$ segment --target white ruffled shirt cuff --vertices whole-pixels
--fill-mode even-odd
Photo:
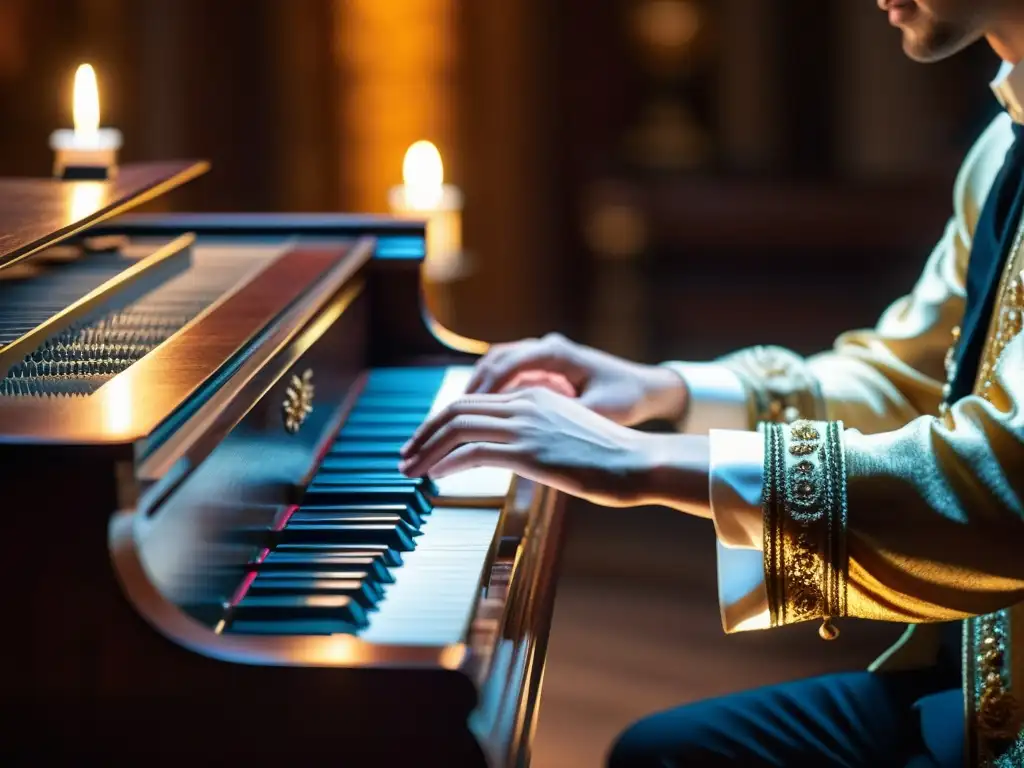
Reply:
[[[762,499],[764,450],[762,434],[750,431],[746,392],[738,376],[726,367],[712,363],[685,363],[672,362],[663,364],[680,374],[686,383],[689,395],[687,411],[676,428],[683,434],[709,434],[710,456],[710,505],[716,532],[719,601],[723,628],[727,633],[770,627],[762,550],[763,534]]]
[[[688,402],[684,415],[676,425],[678,432],[685,434],[708,434],[711,429],[730,429],[743,430],[749,427],[746,391],[740,378],[727,367],[713,363],[666,362],[662,365],[671,369],[684,379],[688,393]]]

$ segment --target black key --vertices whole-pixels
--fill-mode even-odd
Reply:
[[[348,515],[396,515],[415,528],[419,528],[423,523],[422,519],[416,512],[406,505],[338,505],[322,507],[300,508],[292,514],[288,521],[314,521],[342,517]]]
[[[321,571],[293,570],[291,571],[272,571],[260,572],[253,584],[257,583],[268,584],[272,582],[315,581],[324,580],[332,582],[350,582],[362,584],[371,596],[380,601],[384,594],[384,589],[380,583],[372,580],[366,572],[354,571]]]
[[[232,621],[227,630],[231,634],[254,635],[279,635],[298,636],[317,635],[354,634],[360,628],[337,619],[304,619],[302,620],[255,621],[248,620]]]
[[[272,596],[256,595],[252,596],[246,595],[232,610],[232,620],[274,621],[279,620],[304,620],[313,619],[338,621],[357,628],[365,627],[368,623],[365,611],[353,598],[344,596],[276,595]]]
[[[418,478],[409,478],[396,471],[392,472],[370,472],[352,473],[334,472],[316,473],[310,485],[339,486],[347,486],[347,487],[396,485],[407,486],[413,489],[421,485]]]
[[[297,579],[265,578],[257,577],[246,592],[246,596],[278,595],[343,596],[353,598],[364,610],[373,609],[379,598],[379,593],[372,590],[371,583],[351,580],[320,578]]]
[[[370,543],[385,544],[394,549],[403,552],[410,551],[415,548],[412,538],[409,534],[396,525],[380,524],[382,525],[324,525],[288,526],[277,534],[279,541],[288,542],[361,543],[366,542]]]
[[[333,526],[340,527],[348,527],[356,525],[388,525],[396,527],[411,537],[422,535],[416,526],[412,525],[397,514],[351,513],[342,512],[325,515],[309,515],[297,517],[293,516],[284,530],[314,526],[319,527]]]
[[[430,506],[426,499],[436,496],[436,485],[428,478],[407,478],[391,475],[355,475],[332,474],[321,476],[317,475],[306,489],[299,487],[293,488],[293,502],[306,507],[333,504],[387,503],[412,506],[420,515],[430,514]]]
[[[410,438],[417,427],[422,424],[428,413],[429,409],[380,411],[364,410],[356,406],[349,414],[345,421],[345,425],[371,426],[376,424],[388,426],[396,426],[401,425],[407,427]]]
[[[394,487],[354,486],[349,487],[343,486],[321,485],[315,481],[307,488],[302,501],[302,507],[318,507],[336,505],[361,504],[394,504],[409,505],[421,516],[429,513],[431,507],[425,495],[418,490],[411,490],[407,487],[398,486]]]
[[[305,570],[325,572],[366,572],[366,578],[383,583],[394,583],[394,577],[377,557],[349,555],[326,554],[306,552],[286,552],[272,551],[257,568],[260,575],[270,571],[284,571]]]
[[[315,476],[310,487],[316,487],[317,492],[336,491],[341,492],[347,489],[368,487],[410,493],[419,493],[425,499],[437,496],[437,485],[428,477],[408,478],[401,475],[367,474],[354,474],[350,475],[330,473]],[[306,504],[308,497],[301,492],[296,495],[297,503]],[[424,513],[429,515],[429,506]]]
[[[337,457],[329,456],[325,458],[318,468],[318,474],[327,473],[391,473],[398,474],[398,468],[400,460],[398,454],[394,456],[347,456]]]
[[[353,443],[337,442],[333,444],[327,454],[327,458],[346,457],[352,456],[361,458],[385,456],[389,457],[393,456],[397,458],[400,454],[400,450],[405,441],[383,440],[379,442],[362,441]]]
[[[392,442],[408,440],[412,435],[412,431],[408,426],[402,425],[375,424],[371,425],[363,424],[355,424],[341,427],[335,442]]]
[[[400,567],[403,561],[400,554],[384,545],[364,544],[296,544],[284,543],[277,546],[274,551],[279,553],[284,552],[323,554],[336,554],[357,557],[375,557],[386,567]]]
[[[376,393],[370,394],[364,391],[354,405],[353,410],[357,409],[369,413],[386,413],[405,411],[413,412],[420,411],[425,417],[432,407],[436,394],[436,390],[421,395],[402,395],[386,393]]]
[[[288,582],[297,580],[308,581],[319,579],[330,579],[335,581],[354,582],[367,585],[367,589],[379,599],[384,596],[383,582],[375,581],[368,571],[364,570],[304,570],[298,567],[292,570],[258,570],[258,578],[267,581],[272,581],[276,580]],[[386,584],[393,584],[393,580]]]
[[[367,373],[366,389],[373,387],[387,387],[399,383],[411,383],[417,386],[432,386],[439,388],[447,370],[442,367],[383,367],[373,369]]]
[[[384,473],[318,473],[310,484],[323,488],[364,487],[408,488],[418,491],[426,497],[432,497],[438,494],[437,484],[428,476],[408,477],[396,471],[392,474]]]

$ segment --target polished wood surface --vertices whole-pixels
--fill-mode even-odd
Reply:
[[[205,173],[210,166],[204,161],[182,161],[134,164],[121,167],[115,178],[107,181],[66,181],[55,178],[2,178],[0,183],[0,267],[16,262],[77,233],[90,226],[131,209]]]
[[[339,284],[368,262],[371,251],[340,245],[329,247],[299,247],[286,252],[235,293],[86,398],[77,397],[55,398],[18,397],[0,399],[0,445],[25,443],[72,444],[99,443],[129,445],[150,435],[171,413],[180,407],[234,355],[316,282],[334,275]]]

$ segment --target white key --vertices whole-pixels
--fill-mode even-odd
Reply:
[[[436,481],[439,490],[438,503],[443,504],[447,499],[454,503],[468,503],[484,505],[500,502],[507,494],[512,482],[513,473],[508,470],[489,467],[480,467],[459,472]],[[473,370],[471,366],[452,366],[447,369],[430,411],[431,417],[464,393]]]
[[[402,554],[403,566],[390,569],[396,580],[394,584],[385,585],[385,593],[377,611],[369,613],[369,626],[357,634],[365,641],[380,644],[430,646],[457,643],[465,639],[474,607],[480,594],[483,571],[496,530],[500,513],[499,509],[438,507],[424,519],[423,535],[415,539],[416,549]]]

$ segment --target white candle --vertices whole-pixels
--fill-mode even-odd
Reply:
[[[100,127],[100,111],[98,89],[95,72],[90,64],[83,64],[77,68],[74,84],[73,107],[74,130],[63,129],[52,132],[50,139],[50,147],[55,153],[53,174],[58,177],[107,178],[115,175],[117,166],[117,153],[122,144],[122,135],[117,129]]]
[[[427,219],[426,250],[426,267],[432,275],[441,276],[455,273],[462,267],[462,249],[461,216],[463,205],[463,195],[457,187],[445,184],[442,159],[436,147],[428,141],[418,141],[407,150],[403,164],[403,184],[392,188],[389,193],[389,208],[395,216]]]

